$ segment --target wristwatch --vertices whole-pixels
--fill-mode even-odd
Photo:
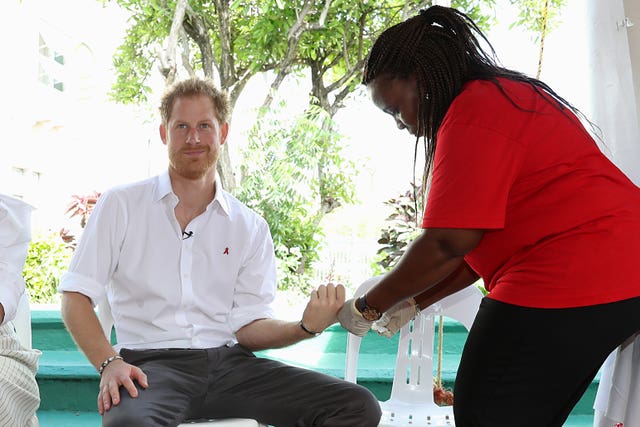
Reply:
[[[355,304],[356,309],[360,312],[363,318],[368,321],[375,321],[380,319],[382,315],[378,309],[368,306],[366,302],[366,294],[359,297],[361,298],[356,299]]]

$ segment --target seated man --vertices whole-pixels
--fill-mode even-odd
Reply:
[[[321,286],[312,294],[299,323],[273,319],[270,306],[276,291],[276,273],[273,243],[266,221],[222,189],[215,177],[218,154],[228,135],[229,107],[227,96],[209,81],[195,78],[176,83],[162,98],[160,136],[168,151],[169,171],[146,180],[103,192],[86,226],[67,273],[61,278],[63,320],[75,340],[101,375],[98,408],[103,417],[103,426],[174,426],[187,419],[248,417],[273,426],[321,426],[376,427],[381,413],[376,399],[366,388],[329,376],[254,356],[253,350],[286,346],[316,335],[335,322],[345,297],[343,286]],[[111,306],[118,343],[114,349],[104,336],[93,307],[105,298]]]
[[[12,321],[15,317],[19,303],[25,291],[25,285],[22,274],[31,238],[30,224],[31,206],[19,200],[0,194],[0,425],[23,426],[29,427],[38,425],[36,413],[40,403],[39,390],[35,377],[41,352],[37,350],[27,349],[20,344]]]

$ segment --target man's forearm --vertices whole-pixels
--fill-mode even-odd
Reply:
[[[299,327],[299,322],[293,322],[274,319],[259,319],[243,327],[236,332],[236,337],[239,343],[251,350],[254,351],[272,348],[279,348],[294,344],[304,339],[314,337]]]
[[[66,326],[79,348],[83,351],[88,360],[98,369],[104,360],[117,353],[106,338],[89,298],[82,294],[74,292],[64,292],[62,298],[61,310],[63,319]]]

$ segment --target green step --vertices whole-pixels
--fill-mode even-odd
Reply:
[[[66,411],[58,410],[39,410],[37,413],[40,427],[101,427],[101,417],[97,411],[80,412],[71,410]]]
[[[40,427],[101,427],[101,418],[97,411],[93,412],[56,411],[39,411],[38,416],[40,423]],[[563,427],[593,427],[593,415],[571,415]]]
[[[43,351],[36,378],[38,382],[42,399],[40,409],[44,420],[60,417],[75,417],[79,420],[90,416],[96,408],[96,398],[100,377],[76,346],[63,324],[59,310],[33,310],[32,315],[32,332],[33,346]],[[347,331],[338,325],[333,325],[317,338],[306,340],[286,348],[261,351],[256,353],[260,357],[266,357],[343,378],[346,358]],[[388,339],[369,332],[362,340],[358,365],[358,383],[370,389],[379,400],[384,401],[389,398],[396,357],[398,336]],[[443,346],[442,379],[445,387],[452,388],[467,332],[463,325],[445,318],[444,327],[445,334]],[[593,419],[593,403],[599,380],[598,375],[572,413],[572,422],[582,419]],[[77,425],[61,423],[56,424],[52,421],[52,425]],[[577,427],[582,424],[570,424]]]

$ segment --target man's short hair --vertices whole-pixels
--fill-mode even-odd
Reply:
[[[170,86],[162,97],[159,110],[160,110],[161,119],[163,124],[167,125],[176,99],[186,97],[197,96],[202,95],[210,98],[214,106],[218,119],[225,124],[229,121],[230,111],[230,104],[228,96],[226,92],[216,87],[215,83],[210,79],[204,79],[197,77],[192,77],[185,80],[179,81]]]

